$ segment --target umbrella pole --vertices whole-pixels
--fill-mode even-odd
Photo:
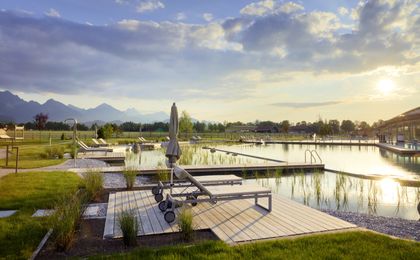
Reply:
[[[170,185],[170,193],[172,196],[173,184],[173,178],[174,168],[171,168],[171,172]]]

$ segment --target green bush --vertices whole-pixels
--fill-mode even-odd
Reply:
[[[69,196],[62,198],[58,203],[55,208],[55,213],[50,217],[51,227],[53,230],[53,237],[57,251],[65,251],[69,249],[74,239],[75,234],[77,225],[82,211],[82,198],[78,194],[74,194]]]
[[[98,171],[89,171],[83,174],[83,183],[86,190],[86,195],[88,199],[88,200],[92,200],[94,201],[98,199],[103,190],[104,179],[103,178],[103,173]]]
[[[193,215],[191,209],[189,208],[183,207],[178,217],[178,223],[179,229],[182,234],[185,241],[190,241],[193,237],[194,228],[193,223]]]
[[[64,147],[60,146],[52,146],[45,148],[45,149],[44,153],[40,153],[42,154],[40,155],[42,159],[63,159],[64,155]]]
[[[125,246],[135,246],[137,243],[136,236],[137,238],[138,228],[138,224],[137,219],[133,211],[122,211],[118,216],[118,220],[123,236],[123,241]]]
[[[123,171],[123,174],[126,182],[127,188],[127,189],[131,189],[135,186],[134,185],[138,171],[133,169],[127,169]]]

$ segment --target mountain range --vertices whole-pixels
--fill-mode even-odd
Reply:
[[[0,121],[7,122],[23,123],[33,121],[36,114],[41,113],[48,114],[48,121],[62,121],[68,118],[75,118],[80,122],[86,123],[93,122],[121,122],[130,121],[138,123],[148,123],[160,121],[166,121],[169,119],[169,115],[163,112],[159,112],[147,114],[143,114],[133,108],[128,109],[124,111],[119,110],[105,103],[102,104],[94,108],[86,109],[80,108],[73,105],[66,105],[53,99],[49,99],[43,104],[33,101],[26,101],[15,95],[9,91],[0,91]]]

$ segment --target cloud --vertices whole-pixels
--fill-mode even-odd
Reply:
[[[136,11],[140,13],[153,11],[158,9],[162,9],[166,6],[163,3],[157,0],[149,0],[145,1],[141,1],[138,5],[137,4]]]
[[[365,2],[352,8],[357,15],[352,31],[347,30],[337,14],[331,12],[309,11],[293,4],[274,1],[257,2],[237,16],[201,24],[192,24],[174,21],[145,21],[137,19],[125,19],[106,25],[91,25],[9,11],[0,11],[0,87],[13,90],[22,90],[43,93],[83,93],[88,92],[155,99],[164,98],[186,98],[186,89],[195,96],[207,97],[209,92],[216,93],[222,99],[235,92],[251,96],[262,82],[267,81],[267,74],[274,78],[282,78],[289,73],[332,74],[356,74],[387,66],[403,66],[412,67],[420,63],[420,15],[414,1],[379,1]],[[228,77],[239,71],[250,72],[240,81],[241,74],[237,78]],[[227,86],[232,89],[222,92]]]
[[[272,104],[272,105],[280,107],[295,108],[306,108],[319,107],[323,106],[336,105],[342,103],[342,101],[327,101],[325,102],[284,102],[276,103]]]
[[[349,10],[347,8],[343,7],[339,7],[338,9],[338,13],[343,16],[345,16],[349,14]]]
[[[52,8],[50,8],[46,13],[45,11],[45,15],[50,17],[54,17],[58,18],[61,17],[60,13],[56,10]]]
[[[204,13],[203,15],[203,19],[208,22],[212,21],[213,19],[213,15],[210,13]]]
[[[177,21],[181,21],[186,19],[186,14],[182,12],[178,12],[180,13],[177,13],[175,18]]]

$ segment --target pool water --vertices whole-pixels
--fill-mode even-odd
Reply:
[[[386,216],[399,217],[407,219],[420,219],[417,210],[420,194],[420,188],[402,186],[398,183],[386,178],[388,176],[404,176],[411,175],[420,176],[420,158],[400,156],[373,146],[347,146],[313,145],[281,144],[257,145],[248,144],[232,145],[221,144],[210,146],[224,150],[292,162],[305,162],[305,150],[317,151],[327,169],[350,172],[357,174],[374,174],[383,175],[385,179],[376,181],[327,172],[305,174],[299,173],[292,175],[279,175],[275,178],[268,178],[258,174],[252,178],[244,181],[248,183],[256,183],[271,188],[274,192],[315,208],[349,211]],[[218,152],[212,153],[208,150],[202,149],[202,145],[191,145],[181,147],[183,153],[178,163],[182,165],[211,165],[265,163],[262,160]],[[154,167],[165,164],[164,149],[141,152],[141,158],[135,157],[128,162],[136,164],[140,163],[141,167]]]

